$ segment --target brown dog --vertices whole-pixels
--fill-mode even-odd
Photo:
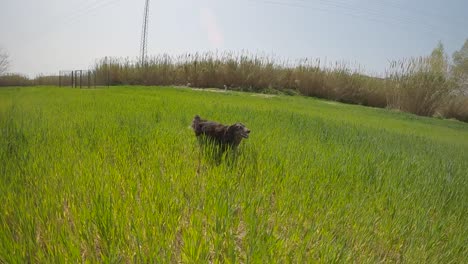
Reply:
[[[230,126],[226,126],[216,122],[203,120],[197,114],[192,121],[192,127],[197,137],[204,136],[209,139],[219,144],[224,148],[228,147],[235,148],[238,146],[243,138],[248,138],[249,136],[250,130],[241,123],[236,123]]]

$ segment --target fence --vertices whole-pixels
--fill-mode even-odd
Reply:
[[[70,86],[73,88],[88,88],[95,87],[96,85],[96,75],[95,71],[87,70],[73,70],[71,71],[60,71],[59,74],[59,86],[61,87]]]

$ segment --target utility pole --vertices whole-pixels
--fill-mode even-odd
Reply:
[[[143,21],[142,32],[140,47],[141,64],[142,66],[146,63],[147,49],[147,32],[148,26],[149,6],[149,0],[145,0],[145,5]]]

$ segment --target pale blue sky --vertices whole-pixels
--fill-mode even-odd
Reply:
[[[246,50],[256,53],[274,54],[279,57],[293,60],[306,57],[332,61],[342,61],[363,66],[368,73],[381,74],[392,60],[429,54],[440,39],[450,55],[461,47],[468,36],[468,0],[416,0],[412,1],[396,0],[250,0],[225,1],[203,0],[194,1],[184,0],[163,1],[152,0],[150,4],[148,55],[163,53],[176,54],[188,52],[217,50],[222,51],[235,51]],[[62,69],[85,69],[91,66],[98,57],[111,56],[136,58],[139,54],[144,0],[35,0],[0,0],[0,46],[9,52],[11,61],[11,71],[30,75],[56,73]]]

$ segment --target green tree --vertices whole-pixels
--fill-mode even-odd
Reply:
[[[444,75],[447,73],[448,69],[448,58],[445,52],[444,45],[440,42],[439,42],[432,52],[429,58],[430,69],[432,72]]]
[[[460,87],[465,90],[468,90],[468,39],[466,39],[464,44],[460,50],[454,52],[452,57],[453,61],[452,73]]]

